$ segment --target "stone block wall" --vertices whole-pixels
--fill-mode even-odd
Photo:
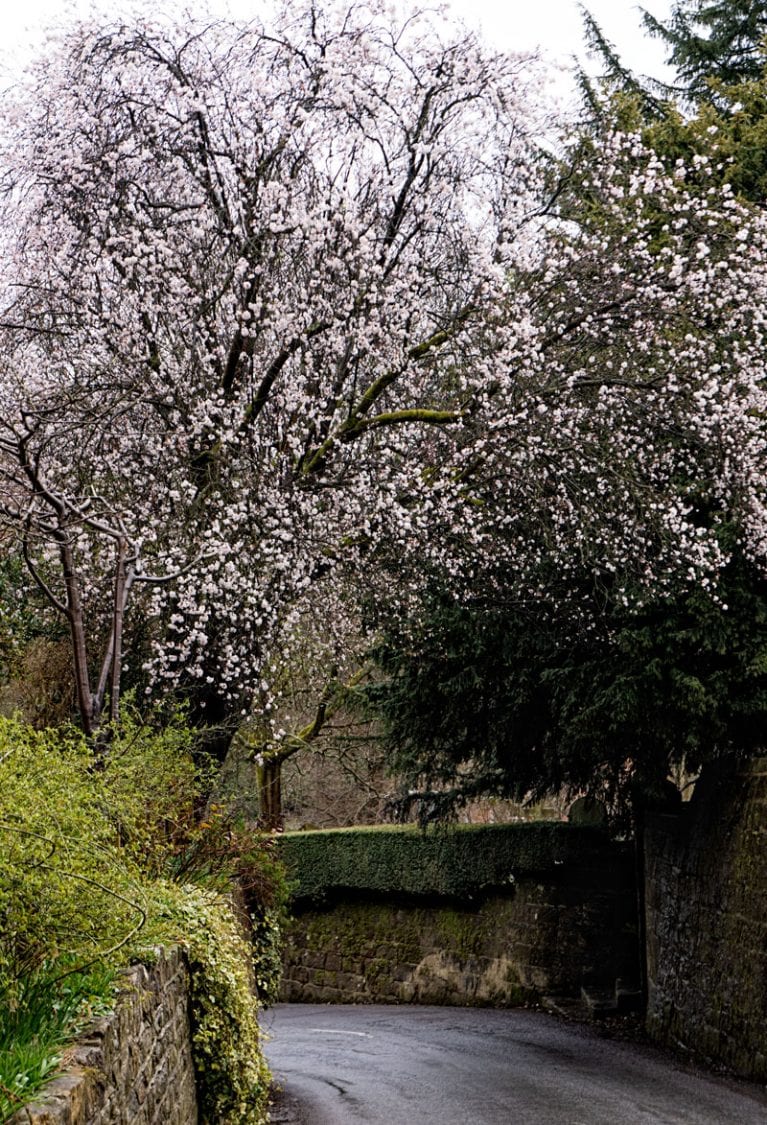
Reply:
[[[129,971],[114,1013],[92,1026],[67,1055],[67,1069],[62,1076],[52,1081],[38,1096],[35,1102],[16,1113],[7,1125],[196,1125],[198,1118],[195,1082],[191,1053],[191,1035],[188,1014],[188,975],[185,961],[179,950],[162,954],[153,967],[136,966]]]
[[[648,1011],[647,1029],[658,1042],[682,1050],[703,1061],[723,1064],[746,1078],[767,1081],[767,758],[760,758],[736,770],[711,772],[699,781],[691,802],[675,816],[656,816],[648,822],[645,847]]]
[[[633,859],[630,852],[614,845],[605,837],[601,846],[567,862],[557,859],[557,866],[520,877],[507,891],[480,896],[471,901],[379,895],[368,899],[360,891],[340,893],[323,906],[298,902],[286,942],[281,999],[311,1002],[415,1002],[433,1004],[514,1006],[548,996],[580,998],[583,989],[615,993],[617,981],[636,989],[639,973]]]

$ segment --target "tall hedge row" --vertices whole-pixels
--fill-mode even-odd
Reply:
[[[465,825],[425,832],[415,827],[383,827],[286,833],[279,838],[279,850],[294,885],[294,899],[320,900],[336,893],[355,891],[361,894],[442,897],[465,900],[507,887],[517,879],[545,873],[548,878],[597,871],[607,863],[614,868],[617,853],[623,850],[598,829],[557,822],[530,822],[506,825]]]

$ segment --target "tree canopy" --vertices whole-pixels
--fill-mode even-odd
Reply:
[[[646,30],[665,44],[669,52],[667,61],[676,70],[678,86],[689,101],[698,102],[713,100],[720,85],[727,86],[760,77],[767,59],[767,11],[761,0],[681,0],[674,4],[670,20],[663,21],[644,11],[642,17]]]
[[[274,703],[269,669],[286,654],[306,612],[324,616],[328,648],[348,617],[342,586],[371,538],[406,534],[422,462],[441,468],[435,438],[420,445],[413,435],[454,425],[491,376],[484,341],[505,285],[503,272],[520,253],[519,227],[540,201],[531,191],[533,118],[523,60],[486,51],[471,36],[439,35],[422,15],[397,24],[373,7],[319,11],[308,5],[279,15],[271,25],[211,20],[80,24],[68,31],[5,108],[2,147],[4,206],[2,433],[3,505],[37,583],[72,629],[79,708],[87,730],[96,727],[107,699],[116,714],[126,614],[138,600],[152,627],[152,676],[171,685],[183,679],[235,710]]]
[[[719,593],[736,556],[761,576],[767,559],[767,512],[763,490],[767,221],[724,183],[713,150],[691,146],[688,158],[665,159],[636,128],[606,119],[555,173],[541,151],[540,75],[533,60],[491,51],[465,32],[435,28],[426,13],[400,21],[378,7],[306,8],[279,12],[271,22],[110,20],[73,26],[5,103],[2,133],[0,444],[3,512],[38,588],[70,627],[80,713],[86,730],[95,733],[105,711],[116,718],[126,649],[159,687],[184,685],[219,718],[255,714],[272,746],[317,727],[335,684],[354,680],[346,640],[399,619],[419,624],[434,586],[452,599],[551,608],[564,632],[592,633],[598,616]],[[309,715],[291,715],[281,686],[292,653],[326,673]]]
[[[559,793],[589,793],[604,801],[619,818],[637,801],[663,799],[667,777],[692,778],[707,764],[761,748],[767,704],[767,583],[740,559],[733,559],[720,579],[719,598],[695,586],[685,594],[631,611],[610,606],[590,630],[568,628],[555,605],[519,606],[464,604],[435,595],[419,630],[390,631],[375,652],[383,676],[368,692],[368,699],[383,720],[392,766],[402,785],[397,810],[404,815],[415,810],[423,821],[448,817],[477,796],[492,795],[524,802]]]
[[[689,305],[689,321],[664,318],[678,275],[708,257],[713,247],[683,240],[671,251],[670,232],[703,232],[707,207],[728,209],[736,198],[760,203],[764,200],[763,79],[744,66],[729,87],[709,69],[697,94],[685,76],[685,107],[666,102],[626,71],[592,19],[590,29],[608,67],[613,97],[599,100],[558,198],[559,214],[576,234],[570,299],[588,327],[573,350],[558,353],[563,364],[587,357],[600,390],[587,409],[594,430],[601,410],[612,430],[592,451],[602,474],[609,469],[623,480],[666,447],[668,477],[654,471],[640,506],[635,486],[625,493],[623,511],[584,504],[581,490],[589,479],[582,430],[578,438],[579,462],[546,462],[541,486],[567,490],[579,523],[570,528],[571,553],[556,563],[540,516],[516,524],[541,540],[538,595],[520,596],[516,570],[468,591],[462,603],[437,591],[420,626],[390,631],[376,652],[385,679],[372,690],[385,721],[392,759],[404,780],[402,808],[418,806],[422,817],[440,816],[482,792],[528,799],[564,789],[595,792],[621,809],[639,789],[659,794],[669,773],[695,772],[716,759],[760,747],[765,713],[764,567],[749,542],[764,470],[764,408],[754,405],[753,477],[726,494],[713,484],[714,466],[740,425],[727,409],[712,428],[692,423],[701,403],[701,377],[717,400],[739,331],[728,339],[729,360],[700,350],[689,366],[663,372],[662,354],[675,364],[694,338],[723,341],[709,313]],[[722,553],[715,574],[670,568],[668,583],[658,582],[660,557],[668,540],[653,515],[665,481],[677,491],[681,507],[704,542],[712,535]],[[639,551],[652,580],[646,585],[627,552],[618,560],[605,551],[605,530],[617,522],[626,531],[637,514]],[[637,188],[641,210],[632,210],[630,183],[649,166],[684,185],[686,218],[666,192]],[[596,173],[605,163],[605,137],[617,129],[634,139],[623,182],[616,179],[614,159],[609,189]],[[623,408],[631,395],[616,371],[633,372],[631,408],[642,427],[631,444],[616,404],[602,405],[609,386],[619,385]],[[601,235],[602,276],[584,285],[584,237]],[[704,8],[720,60],[730,5]],[[645,326],[627,314],[626,289],[647,300]],[[745,289],[740,294],[749,317],[763,318],[763,296]],[[628,251],[639,229],[648,235],[642,269]],[[732,232],[740,260],[754,261],[751,236]],[[609,331],[589,302],[599,286],[609,317]],[[644,267],[662,270],[672,253],[678,265],[654,285]],[[666,394],[692,377],[671,415]],[[603,480],[593,492],[618,500],[620,492]],[[761,37],[753,27],[751,61],[760,59]],[[562,582],[568,578],[569,595],[561,601]],[[692,98],[700,98],[695,115],[688,112]],[[566,504],[553,501],[560,518]]]

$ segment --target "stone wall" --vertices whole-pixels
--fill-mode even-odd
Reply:
[[[647,941],[648,1029],[656,1041],[683,1050],[704,1061],[723,1064],[746,1078],[767,1081],[767,758],[760,758],[738,770],[711,772],[699,781],[691,802],[676,815],[654,816],[647,825],[645,852]]]
[[[634,864],[631,851],[611,843],[605,836],[562,832],[560,838],[568,843],[557,851],[549,870],[518,870],[505,890],[473,896],[471,901],[409,895],[366,895],[360,888],[339,890],[322,905],[303,900],[294,905],[294,921],[286,936],[282,999],[294,1001],[353,1002],[414,1002],[443,1004],[512,1006],[548,996],[581,998],[583,991],[610,1006],[616,1003],[616,991],[635,995],[639,983]]]
[[[96,1023],[68,1054],[65,1074],[51,1082],[33,1103],[11,1117],[9,1125],[196,1125],[198,1118],[188,1010],[188,974],[183,956],[176,951],[162,955],[153,967],[136,966],[129,971],[114,1014]]]

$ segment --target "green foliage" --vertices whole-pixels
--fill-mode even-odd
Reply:
[[[675,602],[653,604],[641,612],[617,622],[613,633],[596,643],[583,645],[573,652],[568,662],[548,669],[545,674],[558,724],[558,740],[565,758],[587,764],[596,773],[612,759],[613,766],[651,790],[657,790],[671,770],[682,768],[693,774],[716,760],[752,753],[762,745],[767,705],[767,585],[745,561],[734,559],[724,574],[716,597],[697,587]]]
[[[588,9],[582,6],[583,35],[589,53],[598,59],[602,67],[601,77],[596,81],[582,68],[577,68],[576,75],[587,119],[592,123],[601,121],[605,115],[605,96],[618,93],[629,94],[642,106],[643,116],[651,118],[662,103],[646,85],[625,66],[615,46],[606,37],[600,25]]]
[[[403,778],[402,808],[418,807],[422,820],[441,819],[472,798],[485,794],[531,800],[564,790],[590,792],[610,802],[617,813],[627,808],[637,783],[644,792],[660,793],[671,770],[696,771],[719,758],[748,753],[761,746],[767,709],[767,585],[744,560],[734,559],[723,575],[716,595],[698,587],[630,613],[606,601],[602,618],[595,612],[592,629],[571,633],[553,609],[542,605],[537,616],[517,608],[471,609],[435,599],[429,620],[420,631],[391,636],[376,652],[386,678],[368,693],[384,721],[392,771]]]
[[[51,979],[48,965],[44,965],[22,981],[13,1006],[5,1005],[0,1023],[0,1120],[6,1120],[39,1089],[54,1072],[60,1063],[62,1047],[86,1024],[109,1010],[113,994],[115,975],[111,969],[96,967],[85,973],[77,972],[64,978]]]
[[[148,955],[160,944],[182,944],[188,951],[191,965],[195,1060],[206,1121],[224,1125],[264,1121],[267,1081],[257,1036],[256,1005],[251,985],[252,959],[264,998],[276,993],[278,926],[288,894],[272,846],[246,836],[219,808],[201,821],[203,793],[210,779],[206,765],[194,762],[188,732],[177,715],[156,731],[132,718],[111,734],[108,757],[99,769],[86,740],[75,730],[36,731],[16,720],[0,719],[0,828],[4,856],[0,868],[0,1005],[4,1025],[18,1028],[7,1053],[9,1069],[26,1060],[18,1082],[29,1092],[54,1067],[59,1037],[72,1031],[84,998],[74,982],[90,980],[96,967],[105,971]],[[241,873],[257,925],[254,954],[226,894]],[[62,1019],[45,1022],[46,994]],[[63,1003],[70,993],[79,997],[76,1005]],[[39,1022],[39,1033],[21,1033]]]
[[[440,896],[465,901],[507,886],[515,877],[565,866],[593,863],[604,850],[605,838],[600,831],[556,821],[505,825],[463,825],[424,832],[413,826],[347,829],[286,833],[279,838],[279,852],[295,882],[295,898],[321,899],[336,892],[351,890],[374,895]]]
[[[277,837],[254,836],[251,829],[251,848],[240,847],[237,883],[249,915],[252,938],[252,957],[256,988],[259,1000],[266,1007],[278,1001],[282,969],[282,936],[289,919],[289,905],[292,888],[280,856]]]
[[[168,884],[157,888],[158,914],[153,928],[156,938],[181,944],[187,951],[190,969],[193,1051],[202,1125],[259,1125],[266,1120],[269,1074],[261,1050],[253,983],[249,968],[251,952],[243,928],[229,902],[216,892]]]
[[[756,78],[766,63],[767,11],[762,0],[680,0],[674,5],[670,20],[659,20],[647,12],[643,13],[644,24],[650,34],[660,39],[668,48],[668,62],[677,72],[678,84],[690,101],[704,101],[715,99],[717,88]]]
[[[385,677],[366,692],[372,709],[381,717],[392,772],[403,781],[402,812],[417,804],[421,821],[440,820],[478,796],[491,795],[522,799],[531,791],[541,796],[549,787],[540,785],[540,748],[548,721],[547,698],[540,682],[539,663],[545,653],[547,637],[530,623],[523,631],[512,629],[501,615],[464,609],[449,600],[434,599],[424,625],[416,631],[391,632],[374,654]]]
[[[103,774],[106,797],[117,824],[123,846],[134,855],[147,875],[169,878],[180,884],[193,884],[228,895],[235,887],[250,917],[252,932],[251,956],[259,999],[264,1005],[277,1001],[281,969],[280,935],[286,919],[289,890],[273,841],[257,832],[224,804],[204,800],[214,785],[217,766],[207,755],[192,751],[193,737],[178,711],[164,715],[162,725],[149,736],[138,718],[127,708],[111,743]]]
[[[761,203],[767,193],[767,158],[765,69],[767,65],[767,10],[761,0],[734,0],[723,3],[709,3],[704,0],[685,0],[675,5],[670,21],[660,21],[647,12],[642,13],[646,30],[666,43],[669,49],[668,62],[677,69],[678,81],[674,87],[642,80],[627,70],[591,15],[584,13],[585,35],[593,52],[601,58],[605,72],[599,88],[585,74],[580,76],[590,125],[581,141],[581,152],[588,152],[593,131],[610,119],[627,131],[643,131],[644,139],[670,167],[682,160],[690,170],[701,157],[720,173],[721,184],[729,185],[739,197]]]
[[[571,635],[549,606],[541,605],[539,616],[493,608],[476,613],[438,605],[429,628],[412,643],[395,638],[379,654],[390,679],[379,691],[388,722],[392,758],[429,816],[431,788],[437,808],[449,809],[473,791],[535,793],[561,788],[584,789],[612,799],[616,809],[625,808],[637,783],[643,790],[660,791],[669,772],[697,771],[709,762],[758,749],[767,709],[766,585],[755,569],[735,554],[716,591],[689,588],[628,614],[608,586],[595,600],[596,581],[584,582],[584,599],[593,599],[593,626],[579,635]],[[767,8],[750,0],[728,3],[682,0],[665,23],[644,14],[645,27],[665,42],[680,80],[675,88],[643,83],[625,69],[593,19],[587,18],[587,35],[604,63],[606,81],[601,93],[589,86],[591,124],[580,139],[573,174],[563,194],[563,213],[577,225],[609,235],[608,214],[591,185],[600,156],[599,130],[606,119],[628,134],[639,133],[670,173],[684,165],[678,188],[692,197],[722,191],[762,206],[767,194]],[[724,514],[702,509],[697,480],[689,480],[687,500],[703,528],[719,521],[723,549],[730,552],[737,537]],[[469,696],[459,666],[460,658],[478,664],[489,677],[483,694]],[[662,253],[668,215],[652,213],[653,199],[648,195],[641,220],[656,234],[653,247]],[[435,682],[433,734],[415,716],[414,699],[423,704],[429,679]],[[690,333],[711,333],[709,323],[691,322]],[[416,747],[418,738],[430,739],[430,760]],[[683,449],[681,431],[667,435],[675,449]],[[693,215],[687,229],[693,239],[701,234]],[[717,338],[716,348],[728,349],[738,342]],[[462,654],[445,659],[446,646]],[[637,341],[628,338],[622,347],[633,350]]]
[[[602,78],[596,83],[582,69],[578,76],[588,117],[593,122],[601,119],[605,112],[605,95],[628,94],[640,105],[644,121],[664,114],[669,102],[682,100],[688,108],[722,104],[722,91],[729,87],[759,79],[767,62],[767,11],[762,0],[680,0],[674,4],[670,19],[663,20],[642,9],[641,17],[646,32],[661,41],[667,49],[666,63],[675,70],[675,82],[669,84],[635,75],[623,63],[615,47],[605,36],[598,22],[587,10],[583,9],[584,36],[590,51],[602,64]]]
[[[635,127],[643,127],[644,139],[670,168],[680,159],[690,166],[703,157],[718,174],[719,180],[742,199],[760,203],[767,197],[767,77],[762,73],[756,78],[728,86],[716,85],[717,103],[699,105],[695,116],[685,115],[672,105],[666,106],[665,112],[647,125],[636,115]]]
[[[128,702],[124,703],[120,725],[113,731],[106,732],[108,746],[98,783],[122,848],[139,863],[148,876],[162,876],[172,873],[191,881],[195,865],[190,862],[184,865],[181,859],[208,830],[201,827],[199,814],[212,782],[214,767],[206,757],[193,753],[193,735],[185,724],[183,713],[177,710],[168,712],[149,724],[138,715]]]
[[[145,915],[143,880],[135,860],[121,843],[98,780],[90,771],[91,754],[78,733],[37,732],[15,720],[0,720],[0,833],[3,845],[3,861],[0,870],[0,990],[12,988],[15,981],[55,958],[80,967],[108,956],[141,928]]]

